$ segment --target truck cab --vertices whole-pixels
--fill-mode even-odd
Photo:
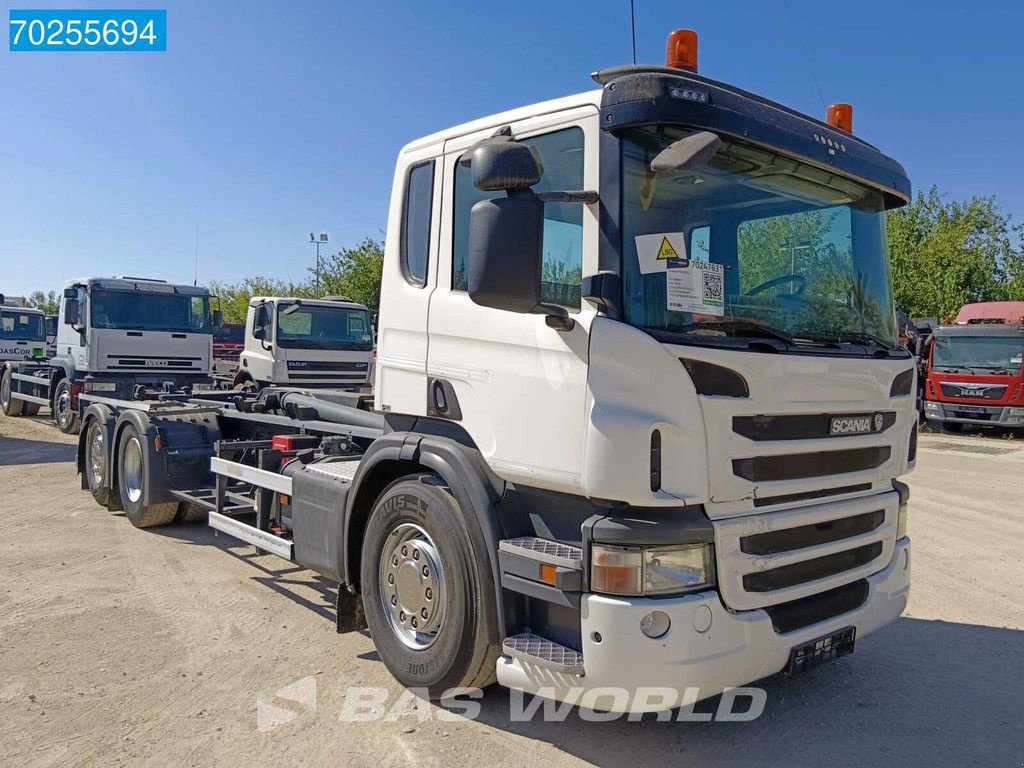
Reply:
[[[306,388],[360,389],[368,384],[374,349],[372,323],[367,307],[343,297],[312,299],[292,297],[253,297],[248,307],[244,337],[244,347],[239,357],[239,366],[235,381],[236,387],[251,382],[257,386],[288,386]]]
[[[937,327],[930,338],[924,408],[926,418],[947,431],[959,432],[966,426],[1024,428],[1024,302],[988,302],[966,305],[961,309],[954,324]]]
[[[46,324],[43,312],[37,309],[27,307],[23,299],[12,297],[5,298],[0,294],[0,361],[18,361],[46,358],[47,350]]]

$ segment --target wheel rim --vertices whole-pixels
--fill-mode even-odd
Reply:
[[[6,409],[8,406],[10,398],[10,379],[6,374],[0,381],[0,406]]]
[[[413,523],[401,523],[389,534],[383,546],[379,571],[379,587],[380,597],[392,631],[403,644],[415,650],[424,650],[434,643],[443,624],[446,598],[444,573],[438,549],[429,535],[422,527]]]
[[[105,450],[103,430],[98,424],[94,424],[91,429],[88,442],[89,455],[88,459],[91,487],[96,490],[102,487],[105,477]]]
[[[121,470],[128,499],[134,503],[139,501],[142,496],[143,459],[141,446],[137,437],[131,437],[125,445]]]
[[[57,394],[55,406],[56,414],[56,419],[59,425],[65,427],[70,423],[71,417],[71,393],[66,387],[60,389]]]

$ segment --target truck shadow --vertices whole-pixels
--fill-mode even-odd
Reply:
[[[77,447],[72,444],[61,443],[0,436],[0,466],[9,466],[54,463],[72,461],[76,458]]]
[[[543,707],[526,722],[515,722],[523,709],[508,691],[493,686],[486,693],[478,720],[498,729],[550,744],[567,753],[600,766],[675,765],[843,766],[860,765],[1018,765],[1024,750],[1024,731],[1019,724],[1024,702],[1024,631],[906,618],[858,642],[855,654],[791,680],[780,674],[757,683],[768,694],[763,714],[750,722],[665,722],[650,714],[631,722],[624,717],[610,722],[593,722],[590,713],[572,707],[564,721],[544,722]],[[696,712],[715,713],[721,698],[712,698],[693,707]],[[747,709],[744,699],[737,699],[736,712]],[[529,707],[531,697],[522,698]]]

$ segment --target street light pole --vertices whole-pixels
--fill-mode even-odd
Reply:
[[[309,242],[315,244],[316,250],[315,277],[316,288],[315,286],[317,298],[321,298],[320,277],[320,244],[329,242],[327,233],[320,233],[318,238],[311,232]]]

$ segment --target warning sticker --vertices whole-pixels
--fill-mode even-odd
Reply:
[[[639,267],[642,274],[650,274],[663,272],[670,268],[684,266],[687,261],[687,254],[685,233],[678,232],[674,233],[659,233],[635,236],[635,241],[637,250]]]
[[[724,315],[724,270],[721,264],[693,261],[689,261],[685,267],[669,268],[666,273],[666,306],[669,311],[696,313],[717,316]]]

